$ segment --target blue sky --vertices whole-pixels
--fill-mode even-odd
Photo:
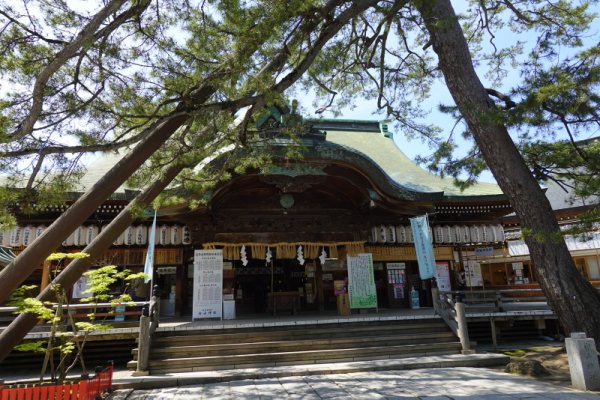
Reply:
[[[444,83],[437,81],[430,92],[436,94],[422,104],[423,109],[430,112],[428,120],[443,128],[445,137],[449,134],[454,122],[450,117],[437,111],[438,104],[444,104],[449,105],[454,103]],[[394,134],[394,139],[399,148],[412,159],[419,155],[428,155],[433,151],[419,139],[408,140],[404,134],[391,123],[389,127]],[[357,101],[355,109],[342,109],[340,118],[351,119],[360,119],[381,120],[386,118],[384,114],[378,115],[374,114],[376,107],[374,101]],[[477,69],[479,76],[485,87],[491,87],[502,92],[507,93],[519,83],[521,79],[517,70],[509,70],[507,77],[503,80],[500,87],[491,83],[486,76],[485,65],[481,64]],[[518,40],[524,42],[526,47],[531,48],[533,45],[531,32],[519,35],[507,30],[496,32],[494,42],[499,49],[511,45]],[[600,42],[600,22],[597,18],[593,23],[590,36],[585,39],[585,47],[589,47]],[[462,127],[458,126],[453,138],[459,138],[457,141],[463,153],[469,149],[470,145],[459,137]],[[574,53],[574,49],[562,48],[556,61],[566,58]],[[300,102],[308,113],[313,115],[315,109],[309,100]],[[453,2],[457,12],[466,12],[466,2]],[[491,173],[487,171],[481,175],[480,181],[495,182]],[[600,135],[600,131],[594,131],[579,139]],[[321,115],[325,118],[332,118],[332,113],[326,111]],[[598,14],[600,10],[600,5],[595,5],[591,8]],[[557,138],[565,138],[564,133],[559,128]],[[511,132],[514,140],[517,132]],[[491,49],[490,44],[486,50]]]

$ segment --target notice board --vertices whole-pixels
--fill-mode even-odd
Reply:
[[[377,308],[377,298],[373,265],[372,254],[368,253],[364,253],[356,256],[348,256],[348,290],[350,298],[350,307],[355,309],[366,308]]]
[[[446,292],[451,290],[450,281],[449,270],[449,266],[448,262],[436,262],[436,278],[438,289],[442,292]]]
[[[192,319],[222,318],[222,313],[223,301],[222,297],[223,275],[223,254],[221,249],[216,250],[195,250],[194,255],[193,301],[193,306]]]

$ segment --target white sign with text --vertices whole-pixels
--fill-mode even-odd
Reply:
[[[194,265],[193,306],[192,319],[222,318],[223,304],[222,292],[223,280],[223,255],[222,250],[195,250],[194,255]]]

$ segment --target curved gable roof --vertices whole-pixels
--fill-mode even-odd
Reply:
[[[390,178],[403,187],[420,192],[443,192],[447,196],[465,196],[498,195],[503,193],[497,185],[492,183],[478,183],[462,191],[455,186],[451,178],[443,178],[427,171],[417,165],[402,152],[391,138],[384,137],[381,133],[367,132],[328,131],[327,136],[327,141],[357,150],[372,160],[383,169]]]

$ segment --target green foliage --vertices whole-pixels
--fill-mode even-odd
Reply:
[[[232,128],[232,114],[242,106],[275,104],[283,94],[272,86],[284,73],[298,68],[329,22],[347,10],[354,2],[325,3],[318,1],[189,1],[167,0],[159,3],[148,1],[126,2],[120,9],[106,17],[90,39],[69,56],[64,49],[90,21],[90,15],[99,15],[101,3],[83,9],[41,1],[7,4],[0,7],[0,23],[4,27],[0,43],[0,79],[13,84],[0,98],[0,171],[15,177],[9,186],[18,187],[29,181],[26,196],[14,191],[0,192],[0,225],[12,225],[11,206],[17,203],[31,212],[64,196],[80,176],[79,151],[105,151],[135,143],[150,124],[174,111],[184,111],[190,115],[183,130],[131,181],[140,187],[162,166],[180,161],[191,168],[223,146],[244,144],[245,129]],[[597,122],[598,46],[589,44],[597,16],[589,2],[547,1],[498,2],[474,0],[455,4],[475,65],[492,87],[506,93],[514,107],[501,107],[486,117],[514,126],[524,142],[573,128],[573,135],[584,134]],[[317,95],[314,103],[336,114],[343,107],[354,107],[357,100],[373,102],[406,136],[423,140],[433,148],[431,155],[419,158],[434,172],[455,177],[462,187],[472,183],[485,167],[477,149],[461,151],[453,134],[431,118],[426,100],[439,96],[431,88],[442,79],[418,9],[420,2],[375,2],[333,33],[310,59],[308,72],[288,78],[299,82],[284,95],[302,94],[309,89]],[[36,80],[42,84],[41,112],[35,118],[37,128],[18,136],[36,101],[32,88]],[[216,91],[205,104],[195,104],[195,90],[208,84]],[[285,63],[264,74],[266,63],[285,53]],[[206,183],[206,177],[197,177],[199,191],[206,193],[214,183]],[[441,105],[463,125],[452,105]],[[37,161],[42,161],[42,170],[34,172]],[[36,20],[24,18],[33,11]],[[52,62],[57,66],[51,72],[47,68]],[[228,178],[218,173],[217,182]],[[122,12],[131,18],[118,19]],[[251,101],[247,96],[260,94]]]
[[[600,140],[593,139],[579,142],[564,141],[549,142],[537,141],[526,142],[521,145],[521,151],[529,165],[536,179],[543,183],[553,182],[565,191],[567,199],[572,204],[589,204],[581,218],[579,225],[572,230],[564,233],[575,234],[595,230],[594,224],[600,221],[600,210],[598,202],[598,193],[600,193]]]
[[[88,278],[88,288],[83,292],[92,296],[80,300],[84,302],[91,302],[92,306],[87,321],[81,321],[75,322],[70,319],[66,292],[59,284],[51,286],[57,300],[56,302],[43,302],[32,296],[38,287],[34,285],[23,285],[14,291],[8,305],[17,307],[16,314],[25,313],[33,314],[42,321],[49,324],[51,331],[49,339],[45,341],[26,342],[15,348],[20,351],[46,352],[47,357],[52,357],[52,353],[56,352],[60,354],[60,365],[64,366],[68,356],[76,353],[75,359],[70,367],[62,370],[61,374],[62,380],[69,369],[74,366],[77,358],[81,356],[81,351],[89,334],[99,331],[105,331],[111,328],[110,324],[96,322],[96,311],[98,303],[108,302],[113,304],[113,309],[118,305],[126,305],[131,301],[131,297],[127,292],[130,285],[133,280],[146,278],[146,274],[142,273],[131,274],[127,269],[121,270],[117,266],[108,265],[84,273]],[[85,253],[52,253],[46,260],[59,263],[66,260],[90,257]],[[124,290],[118,294],[113,293],[113,286],[120,282],[125,282]],[[42,377],[45,373],[45,365],[42,371]],[[56,376],[54,369],[51,375]],[[69,324],[71,329],[66,328]]]
[[[28,342],[20,344],[15,347],[15,350],[25,352],[42,352],[42,353],[46,352],[46,341],[36,341],[32,342]]]

